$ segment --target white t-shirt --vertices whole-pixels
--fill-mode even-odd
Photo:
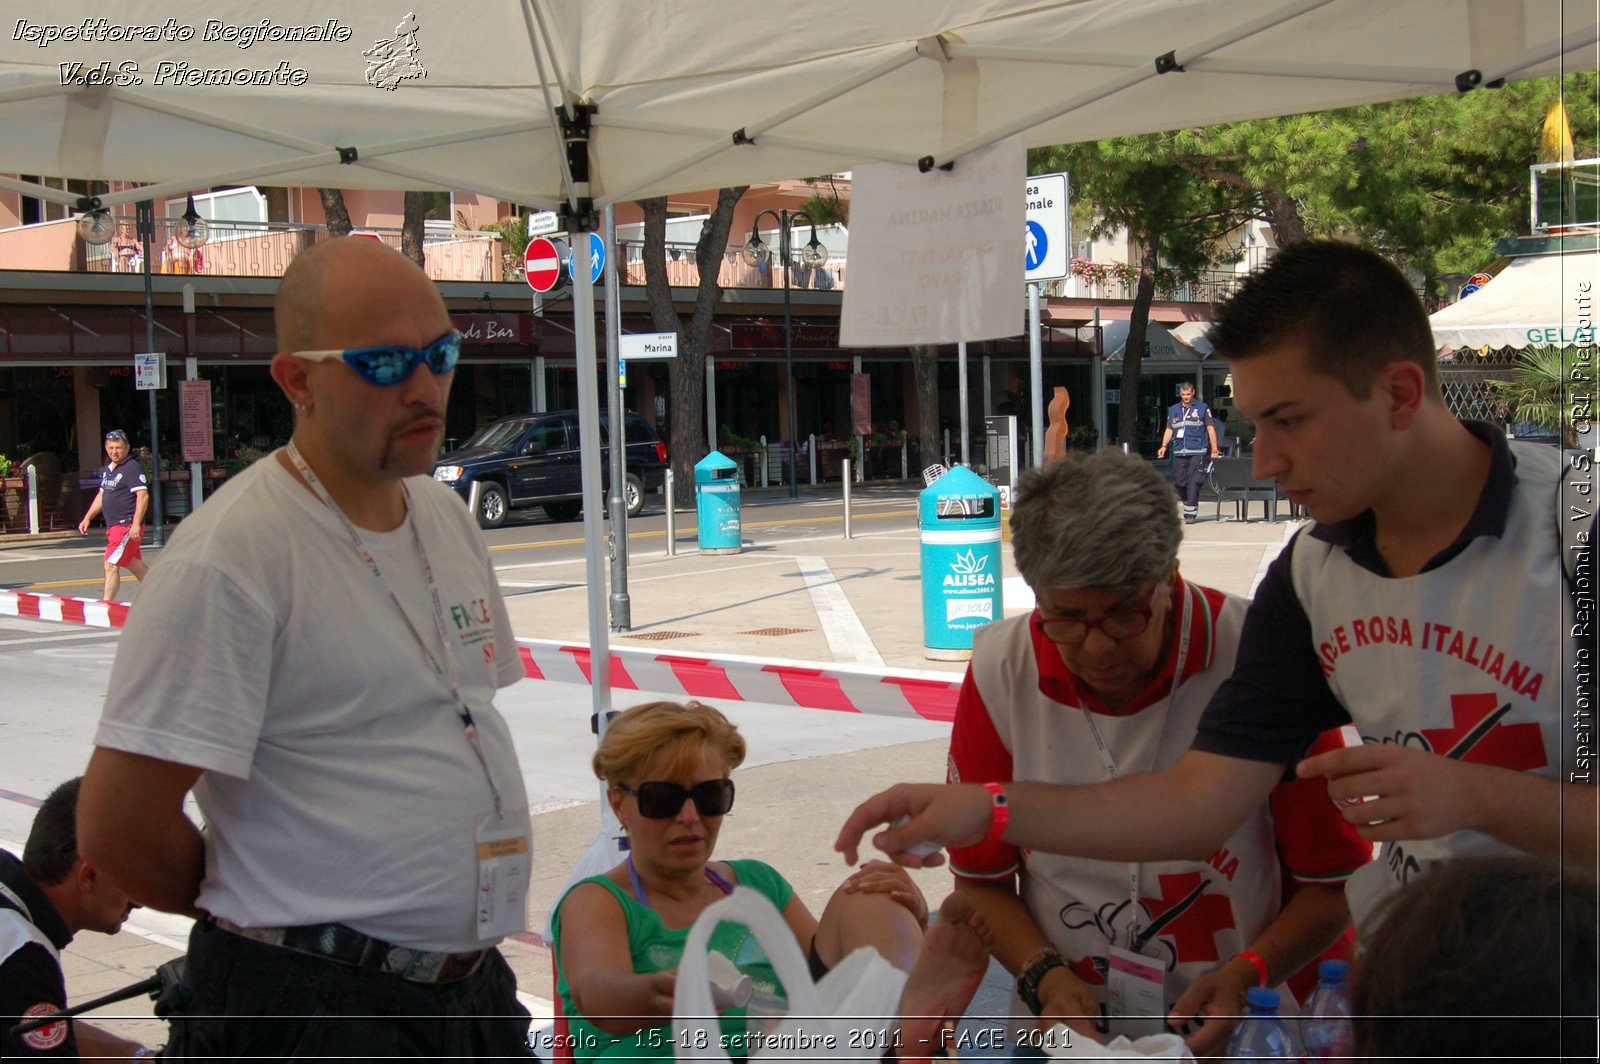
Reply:
[[[197,902],[201,909],[244,926],[269,927],[338,922],[404,947],[461,952],[484,947],[475,932],[477,824],[494,811],[491,792],[446,684],[428,662],[412,630],[356,551],[339,519],[272,456],[255,464],[180,526],[143,588],[121,640],[96,745],[203,768],[195,793],[206,822],[206,871]],[[511,735],[492,703],[494,692],[525,674],[482,538],[455,494],[424,476],[409,479],[409,520],[392,533],[362,535],[409,616],[438,656],[438,635],[410,524],[419,529],[440,593],[460,684],[506,813],[526,818],[526,797]]]

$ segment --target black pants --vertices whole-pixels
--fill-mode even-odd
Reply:
[[[499,951],[492,952],[471,976],[445,984],[423,984],[250,940],[200,920],[191,931],[186,979],[193,994],[184,1010],[172,1018],[172,1036],[166,1055],[169,1059],[228,1059],[289,1060],[317,1057],[365,1059],[401,1057],[500,1059],[527,1059],[530,1015],[515,997],[515,978]]]
[[[1185,515],[1193,515],[1197,512],[1199,496],[1203,481],[1203,471],[1209,460],[1208,455],[1204,453],[1199,454],[1175,455],[1173,459],[1174,486],[1183,504]]]

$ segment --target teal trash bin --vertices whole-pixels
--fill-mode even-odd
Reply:
[[[738,554],[741,549],[740,493],[737,464],[715,449],[694,467],[697,502],[698,542],[700,552],[711,554]]]
[[[1002,616],[1000,499],[998,489],[966,468],[958,467],[940,477],[919,495],[919,518],[925,657],[931,660],[967,660],[971,658],[974,630]]]

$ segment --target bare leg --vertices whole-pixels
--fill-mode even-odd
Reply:
[[[140,559],[135,559],[125,563],[126,566],[137,580],[142,583],[145,579],[148,572],[148,566]]]
[[[968,899],[959,893],[948,896],[929,926],[921,954],[911,971],[901,996],[899,1030],[901,1036],[898,1056],[903,1059],[922,1059],[943,1049],[946,1027],[962,1015],[982,981],[988,965],[991,935],[983,918]]]
[[[912,912],[902,903],[883,893],[847,892],[841,888],[833,894],[819,921],[815,941],[818,956],[831,969],[857,948],[870,946],[902,971],[911,971],[923,947],[923,932]]]
[[[107,562],[105,566],[105,578],[102,599],[106,601],[113,601],[120,586],[121,579],[119,568],[115,563]]]

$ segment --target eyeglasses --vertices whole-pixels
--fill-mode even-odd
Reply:
[[[732,810],[735,792],[733,780],[724,778],[704,781],[690,788],[668,781],[653,781],[641,783],[637,788],[618,788],[636,797],[640,814],[649,819],[671,819],[679,814],[686,800],[692,800],[700,817],[722,816]]]
[[[419,364],[426,363],[435,376],[451,372],[455,367],[459,357],[462,338],[460,332],[450,331],[423,349],[400,346],[386,346],[346,350],[313,350],[293,352],[294,356],[312,361],[320,361],[336,357],[341,358],[365,380],[373,385],[384,386],[402,383],[410,378]]]
[[[113,441],[128,442],[128,438],[126,434],[123,430],[112,430],[105,435],[105,440],[109,442]]]
[[[1113,641],[1127,639],[1146,631],[1154,612],[1153,606],[1148,603],[1142,607],[1114,612],[1095,620],[1080,618],[1045,618],[1037,608],[1032,615],[1032,623],[1050,641],[1058,644],[1075,645],[1083,643],[1091,630],[1096,629]]]

